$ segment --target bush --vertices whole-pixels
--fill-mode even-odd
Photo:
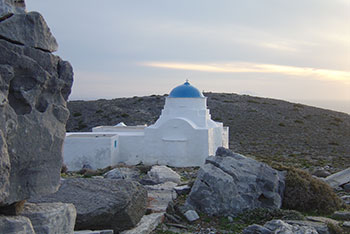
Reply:
[[[343,208],[343,203],[337,196],[333,190],[329,185],[322,181],[318,179],[314,178],[308,173],[299,169],[293,168],[283,168],[288,171],[286,176],[284,197],[282,207],[286,209],[291,209],[309,213],[328,214],[340,209]]]

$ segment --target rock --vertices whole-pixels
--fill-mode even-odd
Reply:
[[[260,225],[254,224],[252,225],[251,225],[244,229],[242,233],[245,234],[273,234],[273,232],[266,228]]]
[[[7,19],[0,22],[0,36],[1,38],[13,43],[18,44],[51,52],[57,51],[58,47],[56,40],[51,33],[50,30],[41,14],[37,12],[30,12],[25,14],[16,14],[12,16]]]
[[[313,174],[314,176],[324,178],[329,176],[330,174],[331,176],[331,173],[324,169],[319,169],[313,172]]]
[[[112,229],[116,232],[132,228],[137,224],[145,213],[147,200],[147,191],[138,183],[133,181],[125,180],[99,179],[71,178],[62,180],[61,187],[56,193],[33,200],[31,201],[36,203],[41,202],[56,202],[71,203],[75,206],[77,211],[76,228],[78,230],[92,229],[93,230]]]
[[[37,204],[27,203],[24,205],[24,209],[20,214],[30,219],[33,226],[36,234],[58,233],[73,234],[76,216],[76,210],[73,204],[53,203],[45,203]]]
[[[69,111],[66,107],[66,102],[71,90],[73,79],[72,68],[69,63],[50,53],[27,46],[21,46],[8,40],[0,39],[0,148],[1,152],[0,161],[0,206],[6,206],[15,202],[57,191],[59,183],[62,163],[62,147],[65,136],[65,125],[69,115]],[[6,34],[11,34],[13,30],[25,30],[17,33],[31,34],[31,30],[19,22],[10,25],[14,28],[9,28],[8,22],[14,18],[26,16],[26,14],[16,15],[0,22],[0,30]],[[39,40],[38,36],[33,34],[33,40]]]
[[[0,214],[12,216],[17,215],[23,210],[24,205],[26,201],[27,200],[21,200],[23,201],[15,202],[7,206],[0,207]]]
[[[189,193],[191,189],[191,187],[187,185],[181,185],[183,186],[178,186],[174,187],[174,189],[178,195],[184,195]]]
[[[350,183],[346,183],[348,184],[343,185],[343,188],[345,192],[350,192]]]
[[[120,233],[122,234],[148,234],[155,230],[158,225],[163,222],[164,217],[164,213],[155,213],[147,215],[146,215],[142,217],[141,221],[138,223],[136,227],[130,230],[124,231]]]
[[[0,216],[0,233],[9,234],[36,234],[34,231],[33,227],[30,220],[26,217],[20,216]]]
[[[145,188],[147,189],[148,193],[148,209],[149,209],[153,212],[165,212],[168,206],[169,202],[173,201],[177,196],[175,191],[174,190],[175,185],[176,187],[176,183],[170,182],[166,182],[166,183],[154,185],[146,185]]]
[[[306,219],[310,221],[317,222],[326,223],[324,224],[330,223],[334,225],[338,225],[339,223],[340,222],[333,219],[325,217],[319,216],[307,216]]]
[[[324,181],[328,183],[332,188],[336,188],[342,185],[346,184],[350,182],[350,168],[348,168],[344,170],[331,175],[327,177],[326,177]]]
[[[117,168],[115,168],[107,172],[103,175],[105,177],[103,178],[114,179],[131,179],[136,180],[140,179],[140,175],[141,173],[137,168],[119,167]]]
[[[328,229],[327,224],[326,224],[322,222],[318,222],[298,220],[285,220],[284,222],[288,223],[289,224],[294,226],[298,226],[311,227],[317,231],[317,233],[322,234],[330,234]]]
[[[189,222],[191,222],[195,221],[199,219],[199,216],[196,211],[192,210],[188,210],[184,215]]]
[[[215,215],[226,216],[230,215],[234,216],[244,211],[260,207],[267,208],[280,208],[282,203],[282,197],[284,189],[284,173],[276,171],[267,165],[238,154],[233,154],[229,156],[222,156],[208,157],[204,166],[199,170],[197,178],[187,199],[186,203],[209,215]]]
[[[304,233],[313,234],[318,234],[317,230],[314,228],[310,226],[296,225],[298,224],[292,225],[291,225],[281,220],[272,220],[266,223],[265,223],[264,227],[272,231],[272,233],[294,234],[306,234]]]
[[[350,228],[350,221],[347,221],[343,222],[342,226],[346,228]]]
[[[80,231],[75,231],[74,234],[112,234],[115,232],[112,230],[93,230],[95,231],[87,230],[82,230]]]
[[[25,13],[25,4],[24,0],[20,1],[12,0],[0,0],[0,21],[1,21],[15,14]]]
[[[345,195],[340,197],[346,204],[350,204],[350,195]]]
[[[147,173],[147,177],[151,180],[156,184],[158,184],[166,182],[173,182],[177,184],[179,184],[181,181],[181,177],[174,171],[170,168],[166,166],[153,166],[151,170]]]
[[[339,220],[350,221],[350,211],[337,211],[333,213],[332,218]]]

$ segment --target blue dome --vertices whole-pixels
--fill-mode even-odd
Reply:
[[[169,97],[176,98],[199,98],[204,97],[203,95],[198,89],[191,85],[190,84],[187,80],[184,84],[176,87],[170,92]]]

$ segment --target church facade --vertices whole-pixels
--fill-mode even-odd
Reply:
[[[158,164],[179,167],[200,166],[204,164],[205,158],[210,155],[214,155],[217,148],[221,146],[228,148],[228,127],[224,127],[222,122],[213,121],[207,108],[207,98],[196,88],[187,82],[173,89],[166,98],[164,108],[158,120],[153,125],[147,126],[127,126],[122,123],[115,126],[99,126],[92,129],[92,132],[82,133],[67,133],[64,145],[64,161],[69,170],[78,170],[88,163],[94,169],[122,163],[129,165],[135,165],[141,163],[148,165]]]

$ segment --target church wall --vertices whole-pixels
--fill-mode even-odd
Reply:
[[[169,120],[162,124],[159,128],[151,127],[146,129],[145,134],[145,151],[144,164],[163,164],[171,166],[199,166],[204,164],[204,160],[208,155],[208,131],[205,129],[197,129],[193,127],[187,119],[180,118]]]
[[[128,165],[134,165],[139,164],[143,159],[145,142],[144,144],[144,135],[133,135],[129,134],[131,135],[119,135],[119,143],[118,152],[114,152],[116,153],[112,156],[112,162],[114,165],[118,163],[122,162]]]
[[[102,134],[80,133],[75,134],[67,134],[64,144],[63,151],[63,156],[64,162],[69,170],[80,170],[85,164],[90,166],[94,169],[103,168],[112,164],[111,160],[112,156],[117,149],[115,146],[118,142],[118,136],[114,134]]]

